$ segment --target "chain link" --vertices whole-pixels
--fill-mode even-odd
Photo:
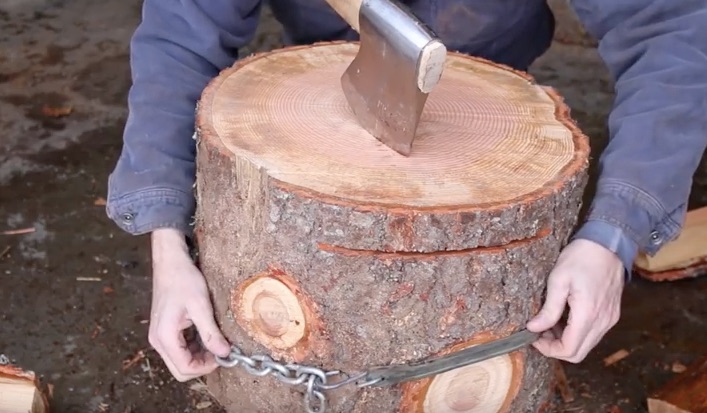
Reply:
[[[314,367],[296,364],[284,364],[274,361],[270,356],[264,355],[245,356],[237,346],[232,346],[230,354],[224,358],[217,357],[216,361],[222,367],[230,368],[240,366],[249,374],[260,377],[271,375],[284,384],[295,386],[301,385],[305,386],[304,401],[306,413],[325,413],[328,399],[324,391],[333,390],[351,384],[356,384],[359,388],[374,384],[376,381],[356,383],[365,377],[366,373],[361,373],[351,376],[336,370],[327,371]],[[336,376],[348,376],[335,382],[329,381]]]
[[[327,406],[327,399],[325,391],[336,389],[351,384],[356,384],[359,388],[376,385],[385,386],[432,376],[464,366],[478,362],[517,350],[535,341],[539,334],[526,330],[521,330],[504,338],[464,349],[442,356],[434,357],[412,363],[377,367],[354,375],[350,375],[337,371],[326,371],[319,368],[295,364],[281,364],[266,355],[255,355],[248,357],[236,346],[232,346],[229,356],[222,358],[216,358],[218,364],[223,367],[242,366],[247,373],[257,376],[272,375],[285,384],[306,386],[304,397],[306,413],[325,413]],[[331,379],[338,376],[342,377],[338,381],[330,382]]]

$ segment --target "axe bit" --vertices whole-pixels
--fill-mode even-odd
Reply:
[[[327,0],[330,6],[359,34],[360,42],[358,53],[341,78],[341,85],[349,105],[362,127],[385,145],[406,157],[410,154],[421,115],[429,94],[440,80],[448,50],[438,38],[405,7],[393,0]]]

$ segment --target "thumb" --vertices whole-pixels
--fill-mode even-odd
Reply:
[[[220,357],[225,357],[229,354],[231,346],[225,338],[218,327],[214,319],[210,304],[206,304],[198,305],[191,309],[189,316],[197,330],[204,346],[208,351]]]
[[[564,311],[569,293],[569,287],[567,283],[563,282],[551,282],[548,285],[547,296],[544,305],[538,314],[527,323],[527,329],[533,332],[543,332],[549,330],[558,323]]]

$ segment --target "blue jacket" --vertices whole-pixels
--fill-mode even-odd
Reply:
[[[615,79],[616,99],[609,118],[610,143],[599,160],[600,175],[597,191],[586,219],[574,237],[593,240],[619,254],[629,273],[638,249],[653,255],[666,242],[676,237],[682,226],[693,175],[707,143],[707,0],[572,0],[572,6],[587,30],[599,41],[598,51]],[[196,206],[192,191],[195,175],[194,108],[204,87],[219,71],[235,63],[240,49],[252,39],[260,16],[261,0],[144,0],[142,21],[131,40],[131,63],[133,82],[129,95],[129,110],[122,153],[109,180],[107,214],[126,232],[137,235],[168,226],[191,234],[190,220]],[[404,3],[436,32],[449,49],[480,56],[524,70],[549,47],[555,23],[545,0],[408,0]],[[357,39],[356,33],[322,0],[269,0],[272,11],[285,28],[287,45],[339,39]]]

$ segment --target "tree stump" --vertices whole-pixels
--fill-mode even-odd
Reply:
[[[402,156],[378,142],[357,124],[340,88],[340,77],[357,52],[357,43],[325,43],[302,47],[291,47],[248,57],[223,72],[208,85],[197,108],[197,212],[195,229],[200,265],[212,293],[217,320],[229,340],[247,354],[267,354],[279,361],[353,373],[375,366],[410,362],[499,338],[523,327],[541,306],[547,276],[576,222],[586,181],[589,142],[570,119],[568,109],[554,91],[537,85],[529,75],[476,58],[450,53],[440,83],[430,95],[410,157]],[[552,370],[548,360],[531,347],[429,378],[387,387],[345,387],[327,392],[329,412],[471,413],[538,412],[549,399]],[[256,377],[239,367],[220,368],[207,379],[210,390],[229,412],[303,412],[303,386],[285,385],[271,375]]]

